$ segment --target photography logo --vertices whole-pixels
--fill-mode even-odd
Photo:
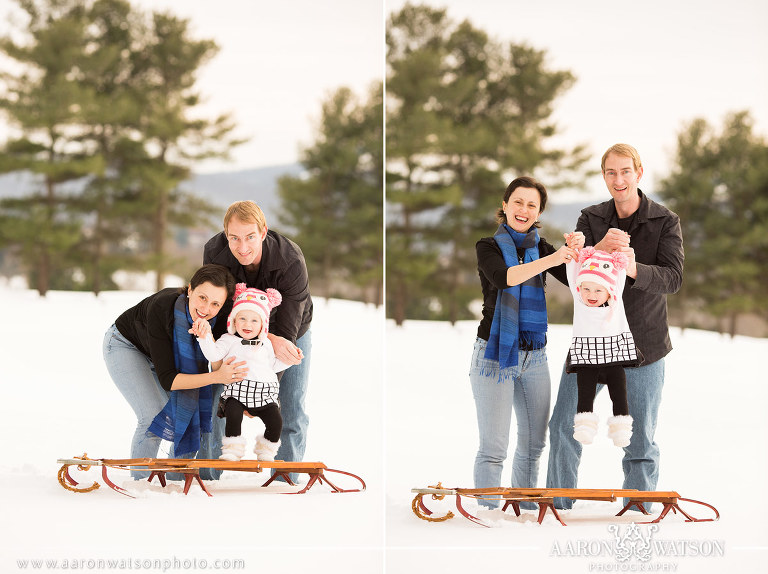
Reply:
[[[649,532],[648,536],[643,536],[638,525],[632,522],[628,527],[623,535],[621,533],[621,527],[618,525],[609,525],[608,530],[613,532],[615,540],[616,558],[617,562],[625,562],[634,559],[640,562],[646,562],[650,561],[653,555],[652,544],[652,537],[654,532],[658,531],[658,526],[654,525],[648,528]]]
[[[549,554],[550,558],[580,558],[592,559],[588,564],[588,572],[636,572],[673,571],[677,570],[679,560],[688,557],[711,558],[723,558],[725,551],[725,542],[718,540],[681,539],[663,539],[658,536],[659,526],[654,524],[648,526],[633,523],[626,525],[611,524],[607,528],[611,536],[601,539],[554,540]]]

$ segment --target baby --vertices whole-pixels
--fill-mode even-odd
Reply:
[[[638,366],[643,359],[636,347],[627,321],[622,298],[626,278],[627,256],[621,252],[608,253],[589,247],[580,250],[578,261],[567,263],[568,282],[574,299],[573,334],[565,371],[577,373],[578,396],[577,412],[574,418],[574,439],[584,444],[590,444],[597,432],[598,417],[592,410],[598,382],[606,385],[613,404],[613,417],[608,419],[609,435],[616,446],[628,447],[632,433],[632,418],[629,414],[624,368]]]
[[[227,323],[227,332],[214,343],[208,322],[200,326],[197,331],[199,344],[206,358],[213,364],[233,356],[238,361],[247,361],[248,378],[228,385],[221,395],[217,415],[226,417],[225,435],[222,441],[222,452],[220,459],[234,461],[240,460],[244,456],[245,440],[240,434],[244,412],[260,418],[266,427],[264,433],[256,438],[254,452],[259,460],[273,461],[279,447],[282,428],[282,419],[278,401],[279,385],[276,373],[290,367],[276,358],[273,347],[267,336],[270,310],[279,305],[283,298],[276,289],[258,290],[241,283],[236,286],[234,304]]]

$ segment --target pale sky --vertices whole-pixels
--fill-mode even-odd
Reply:
[[[372,83],[384,77],[384,33],[383,10],[381,1],[339,0],[292,0],[286,1],[248,0],[131,0],[134,5],[155,11],[166,8],[179,17],[189,18],[194,37],[215,39],[221,51],[202,71],[199,84],[201,92],[209,97],[208,107],[213,114],[232,110],[239,126],[238,133],[252,139],[235,150],[233,163],[209,162],[196,168],[197,172],[227,171],[295,162],[299,160],[299,148],[313,143],[323,101],[340,86],[348,86],[363,98]]]
[[[636,146],[645,164],[643,187],[652,192],[654,181],[668,173],[678,133],[685,123],[700,115],[719,127],[728,111],[749,109],[756,121],[756,132],[768,136],[768,35],[764,31],[768,18],[768,3],[764,0],[649,0],[629,3],[612,0],[426,0],[428,4],[445,8],[456,21],[467,18],[501,42],[525,42],[547,51],[551,68],[570,70],[577,78],[576,84],[555,103],[555,115],[565,143],[587,142],[594,154],[593,166],[599,167],[599,159],[606,148],[619,140]],[[384,24],[389,14],[403,6],[404,0],[341,0],[293,0],[282,2],[251,0],[132,0],[138,7],[156,9],[168,8],[178,16],[190,18],[194,37],[215,39],[222,50],[201,72],[199,90],[208,97],[205,114],[232,111],[238,123],[238,133],[252,140],[234,151],[234,163],[208,161],[194,168],[199,172],[242,169],[298,161],[300,147],[313,143],[322,100],[343,84],[362,95],[372,82],[385,76]],[[0,20],[10,10],[9,0],[0,0]],[[590,181],[590,190],[605,192],[600,179]]]
[[[382,0],[289,0],[283,1],[245,0],[131,0],[132,4],[146,11],[168,10],[176,16],[189,19],[193,38],[215,40],[220,48],[218,55],[200,70],[198,88],[208,101],[200,109],[205,118],[232,111],[238,125],[237,135],[251,138],[250,142],[234,149],[233,162],[207,161],[193,168],[196,172],[228,171],[295,162],[299,160],[299,148],[313,143],[323,101],[340,86],[347,86],[364,98],[371,83],[384,78],[384,18]],[[16,4],[6,0],[0,0],[0,32],[7,29],[6,16]],[[0,139],[6,139],[6,126],[0,126]]]
[[[727,112],[750,109],[758,133],[768,138],[768,1],[762,0],[652,0],[625,2],[614,0],[429,0],[419,3],[447,9],[450,17],[457,21],[468,19],[495,39],[504,42],[525,42],[548,53],[550,68],[570,70],[577,78],[576,84],[555,103],[555,116],[566,143],[587,142],[594,154],[593,167],[598,170],[602,153],[615,142],[629,143],[638,149],[645,168],[640,188],[653,192],[653,182],[666,176],[675,153],[679,131],[688,121],[701,116],[719,128]],[[589,189],[599,195],[607,193],[600,177],[590,181]],[[404,0],[388,0],[387,13],[398,10],[405,4]]]

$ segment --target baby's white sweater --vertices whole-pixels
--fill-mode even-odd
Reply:
[[[276,373],[285,370],[290,366],[277,359],[272,345],[268,338],[263,339],[262,344],[256,345],[243,345],[241,338],[225,332],[215,343],[210,333],[205,339],[197,339],[205,356],[211,363],[231,357],[235,357],[235,362],[246,361],[249,372],[245,379],[263,382],[277,382]]]

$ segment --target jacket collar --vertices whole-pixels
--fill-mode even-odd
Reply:
[[[268,230],[262,245],[262,259],[260,263],[260,272],[272,271],[284,267],[286,263],[282,253],[281,253],[273,231]],[[232,270],[237,268],[236,277],[239,280],[245,281],[245,272],[243,267],[239,263],[230,250],[226,236],[224,232],[219,232],[211,262],[226,266]]]
[[[649,198],[638,188],[638,194],[640,197],[640,204],[636,212],[635,225],[646,223],[649,219],[653,219],[659,217],[664,217],[665,213],[661,206]],[[614,227],[618,226],[618,217],[615,206],[615,199],[610,200],[587,208],[587,211],[601,218],[610,226]]]

